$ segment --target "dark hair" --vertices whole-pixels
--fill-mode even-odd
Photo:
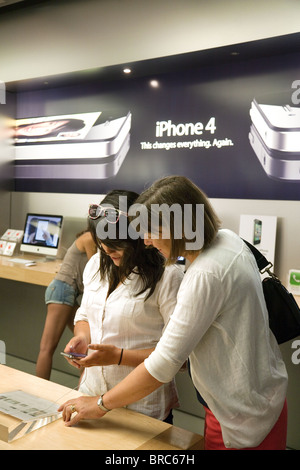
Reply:
[[[204,205],[204,241],[201,250],[205,250],[211,243],[214,239],[220,227],[220,221],[204,192],[199,189],[194,183],[187,178],[182,176],[169,176],[161,179],[152,184],[148,189],[141,194],[136,202],[145,206],[148,213],[148,227],[151,227],[151,216],[153,207],[158,207],[164,204],[170,206],[177,204],[182,208],[181,212],[183,215],[185,205],[191,205],[192,209],[192,230],[196,230],[196,221],[195,217],[196,209],[196,204]],[[171,211],[169,230],[171,241],[171,252],[166,264],[170,264],[177,260],[178,256],[183,256],[184,252],[188,253],[194,250],[185,250],[186,239],[183,234],[179,238],[175,236],[175,228],[174,215]]]
[[[150,297],[154,291],[157,283],[160,279],[164,271],[164,259],[158,251],[146,247],[142,238],[138,237],[134,239],[128,235],[124,238],[124,233],[119,238],[120,220],[115,224],[115,235],[108,238],[98,238],[97,231],[97,227],[98,223],[104,222],[104,217],[94,220],[90,220],[89,227],[96,245],[100,250],[100,263],[99,270],[101,279],[108,279],[109,285],[108,295],[115,289],[120,282],[124,282],[131,273],[136,273],[140,276],[142,283],[141,290],[135,294],[138,295],[149,289],[149,292],[146,298]],[[127,197],[127,212],[139,195],[134,192],[123,190],[113,190],[107,194],[100,204],[104,206],[112,207],[119,209],[120,196]],[[101,242],[111,249],[116,249],[125,250],[119,266],[116,266],[111,259],[101,248]],[[121,213],[120,217],[126,217],[127,229],[129,224],[129,219]]]

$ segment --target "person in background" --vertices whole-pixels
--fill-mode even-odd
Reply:
[[[145,234],[145,244],[159,249],[171,264],[180,255],[185,257],[190,263],[179,289],[176,307],[154,351],[120,383],[103,395],[99,406],[98,397],[82,397],[68,401],[59,408],[67,426],[71,426],[83,419],[100,418],[111,409],[125,406],[145,396],[173,378],[185,360],[189,357],[192,380],[202,400],[206,411],[205,432],[205,448],[209,450],[243,449],[285,450],[287,429],[287,408],[286,404],[287,372],[276,340],[269,327],[267,310],[263,294],[261,278],[253,255],[241,238],[229,230],[220,229],[220,222],[205,194],[187,178],[179,176],[170,176],[160,180],[147,189],[136,202],[146,207],[150,218],[156,206],[177,204],[183,216],[187,207],[191,207],[194,216],[199,206],[204,207],[204,242],[196,248],[187,247],[187,242],[194,241],[183,233],[180,238],[174,236],[178,228],[172,220],[160,226],[160,233],[168,233],[168,236],[153,237],[151,231]],[[198,233],[194,217],[188,233]]]
[[[100,205],[91,205],[89,213],[95,223],[94,236],[97,240],[100,252],[93,256],[88,263],[84,272],[84,292],[82,302],[75,315],[75,335],[65,348],[65,352],[86,353],[89,348],[89,355],[77,363],[86,368],[82,376],[79,391],[92,396],[102,395],[119,383],[125,377],[153,351],[176,304],[176,297],[184,272],[178,265],[165,268],[163,256],[156,250],[146,248],[141,238],[133,239],[128,236],[128,220],[127,212],[120,210],[120,197],[126,198],[126,207],[130,207],[139,195],[133,192],[116,190],[109,192]],[[172,423],[172,408],[179,406],[175,382],[172,378],[168,383],[163,384],[152,394],[127,407],[143,414]],[[76,365],[76,361],[68,361]]]
[[[75,314],[78,307],[83,290],[83,271],[87,262],[96,252],[96,246],[90,231],[87,230],[77,235],[76,239],[68,250],[64,258],[60,269],[55,278],[46,289],[45,296],[45,300],[47,307],[47,314],[44,328],[40,344],[40,349],[36,365],[36,376],[49,380],[51,374],[53,354],[64,331],[67,325],[73,332],[73,323]]]

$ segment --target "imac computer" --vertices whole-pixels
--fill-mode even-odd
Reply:
[[[40,255],[45,255],[45,256],[53,259],[57,256],[61,235],[63,219],[63,216],[57,215],[48,215],[27,213],[23,238],[21,244],[20,251],[24,253],[28,253]]]

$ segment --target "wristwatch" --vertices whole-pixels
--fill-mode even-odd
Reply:
[[[103,403],[103,395],[101,395],[98,400],[97,403],[98,406],[102,411],[107,412],[111,411],[111,410],[105,407]]]

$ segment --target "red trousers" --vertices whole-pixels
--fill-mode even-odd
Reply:
[[[285,402],[282,412],[274,426],[270,432],[262,442],[257,447],[241,449],[239,450],[285,450],[286,446],[287,426],[287,403]],[[220,424],[210,410],[204,407],[206,413],[205,420],[205,450],[237,450],[231,448],[229,449],[224,446]]]

